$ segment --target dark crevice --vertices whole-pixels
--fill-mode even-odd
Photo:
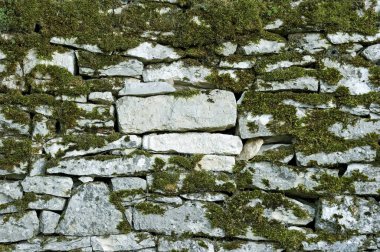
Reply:
[[[338,164],[337,167],[338,171],[339,169],[338,176],[341,177],[345,174],[346,170],[347,172],[348,164]]]
[[[34,27],[34,32],[39,33],[41,32],[42,28],[42,26],[38,23],[36,23]]]

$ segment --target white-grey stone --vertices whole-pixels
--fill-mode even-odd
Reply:
[[[44,234],[53,234],[58,224],[60,218],[60,214],[54,212],[48,211],[42,211],[42,213],[40,215],[40,232]]]
[[[158,239],[158,245],[158,249],[157,247],[158,252],[179,251],[183,251],[188,250],[192,252],[214,252],[214,247],[213,243],[208,240],[202,239],[183,239],[179,240],[179,239],[174,240],[169,238],[163,237]]]
[[[257,90],[260,91],[267,91],[288,90],[297,90],[314,91],[314,92],[318,91],[319,84],[319,80],[314,77],[300,77],[300,78],[283,81],[265,81],[261,79],[257,79]]]
[[[113,191],[126,190],[130,190],[139,189],[146,190],[147,186],[147,184],[146,180],[141,178],[135,177],[119,177],[117,178],[112,178],[111,181],[112,185],[112,189]]]
[[[29,239],[36,235],[39,231],[39,220],[35,211],[28,211],[19,218],[14,215],[9,216],[5,215],[0,216],[0,243],[4,243],[15,242]],[[7,218],[7,220],[4,219]]]
[[[380,132],[380,120],[378,120],[358,119],[358,120],[353,123],[355,124],[351,124],[345,125],[340,122],[338,122],[334,124],[329,127],[329,131],[333,133],[335,135],[341,138],[348,139],[359,139],[364,137],[368,134],[374,133],[375,134],[379,134]]]
[[[136,233],[130,232],[132,233],[116,235],[112,235],[105,237],[91,237],[91,242],[93,250],[97,252],[102,251],[108,252],[109,251],[141,251],[142,249],[153,248],[155,247],[155,239],[151,234],[147,233]]]
[[[333,68],[339,71],[342,76],[341,80],[336,84],[331,84],[321,81],[321,92],[333,92],[340,86],[347,87],[352,95],[358,95],[367,93],[375,90],[371,83],[369,79],[369,69],[364,67],[356,67],[352,65],[337,62],[337,61],[325,58],[322,61],[325,67]]]
[[[66,236],[62,237],[58,236],[60,237],[48,237],[44,240],[43,247],[43,251],[70,251],[75,250],[84,251],[80,249],[86,248],[90,248],[91,250],[91,241],[90,237],[78,237]]]
[[[259,151],[264,142],[264,140],[260,138],[256,139],[250,139],[244,144],[242,152],[239,155],[236,159],[239,160],[247,160],[245,161],[252,159]]]
[[[28,124],[23,124],[15,122],[8,118],[8,120],[2,112],[3,110],[0,106],[0,132],[6,132],[9,130],[14,130],[18,132],[19,134],[28,135],[30,130],[30,128]],[[25,117],[29,117],[29,114],[25,112],[19,111],[20,113],[24,114]]]
[[[312,54],[328,49],[331,45],[328,40],[324,38],[321,34],[317,33],[309,33],[303,34],[299,33],[297,34],[290,34],[288,40],[289,38],[290,43],[295,45],[296,47],[296,51],[301,53],[306,52]]]
[[[262,137],[270,136],[274,136],[274,135],[266,125],[273,121],[273,116],[269,114],[255,115],[250,114],[252,113],[248,113],[246,114],[242,114],[238,116],[238,121],[237,134],[243,139]],[[258,127],[256,131],[254,132],[250,130],[249,126],[250,124],[254,124]]]
[[[316,228],[330,232],[336,231],[337,227],[340,227],[340,232],[345,231],[356,231],[360,234],[366,234],[375,233],[380,231],[380,206],[378,202],[372,198],[368,198],[368,199],[350,196],[336,196],[332,198],[326,198],[320,199],[320,209],[319,214],[316,219]],[[333,217],[335,216],[340,216],[337,218]]]
[[[141,82],[140,80],[130,79],[125,79],[123,88],[119,91],[118,95],[121,96],[127,96],[125,95],[134,96],[149,96],[161,94],[165,94],[172,93],[176,91],[176,89],[173,84],[167,81],[145,82]]]
[[[44,195],[36,195],[36,200],[29,203],[28,206],[29,209],[42,210],[61,211],[64,209],[66,201],[64,198],[50,196]]]
[[[130,158],[126,157],[122,158],[115,157],[114,159],[102,160],[93,159],[85,158],[80,158],[64,160],[60,161],[57,166],[49,168],[47,171],[48,174],[60,173],[71,175],[80,176],[109,177],[125,175],[132,175],[132,174],[148,172],[152,167],[154,163],[154,159],[146,156],[139,155]]]
[[[89,101],[102,103],[112,103],[114,100],[112,93],[113,92],[91,92],[88,97]]]
[[[104,146],[95,148],[91,147],[90,149],[86,150],[77,150],[69,151],[65,153],[64,158],[70,157],[81,156],[91,154],[100,153],[112,150],[131,148],[137,148],[141,147],[141,141],[142,143],[141,137],[134,135],[129,135],[127,136],[123,136],[117,140],[108,143]]]
[[[123,53],[125,55],[139,58],[143,60],[175,60],[181,58],[181,57],[173,48],[155,43],[149,42],[144,42],[142,43],[136,47],[128,50],[127,52]]]
[[[154,152],[161,153],[173,153],[196,154],[205,154],[228,155],[236,155],[240,154],[243,145],[241,139],[236,136],[214,133],[185,133],[181,134],[177,133],[170,133],[166,134],[155,134],[145,135],[143,138],[143,149]]]
[[[271,64],[267,64],[265,68],[265,72],[271,72],[275,70],[284,68],[288,68],[292,66],[304,66],[316,62],[315,58],[309,55],[305,55],[304,57],[303,55],[301,60],[292,60],[292,59],[280,61]]]
[[[45,175],[46,158],[37,156],[36,157],[32,157],[31,164],[30,173],[29,171],[29,176],[38,176]]]
[[[219,193],[210,193],[206,192],[208,193],[195,193],[181,194],[180,196],[186,199],[190,200],[203,201],[214,202],[219,201],[223,201],[229,197],[225,194]]]
[[[78,187],[75,194],[70,199],[66,210],[63,217],[59,223],[56,232],[63,235],[74,235],[78,236],[99,235],[117,234],[120,232],[117,227],[123,219],[122,214],[109,200],[110,193],[107,185],[101,182],[85,183]]]
[[[114,65],[106,66],[100,69],[92,69],[88,67],[79,65],[79,73],[80,75],[91,76],[110,77],[117,76],[136,77],[142,75],[143,69],[143,63],[135,59],[128,59]],[[79,64],[80,62],[80,57],[78,57],[79,59]]]
[[[293,146],[290,144],[265,144],[263,145],[262,145],[256,156],[262,158],[268,158],[268,161],[275,161],[285,164],[287,164],[291,161],[294,156]],[[279,152],[283,151],[287,152],[283,155],[277,155],[275,154],[277,153],[281,153]],[[267,156],[271,154],[272,154],[276,155],[274,160],[273,159],[274,157]]]
[[[80,177],[77,179],[83,183],[86,183],[94,181],[94,178],[93,177],[85,176],[81,176],[83,177]]]
[[[339,109],[344,112],[349,113],[356,116],[360,116],[362,117],[369,116],[370,114],[370,109],[363,105],[357,105],[356,107],[342,106]]]
[[[148,201],[150,201],[158,203],[164,203],[169,204],[182,205],[183,203],[183,202],[182,198],[175,196],[172,197],[168,196],[162,196],[155,194],[152,195],[147,197]]]
[[[231,62],[227,60],[223,60],[219,63],[219,67],[224,68],[244,69],[249,69],[254,67],[255,63],[255,61],[253,60],[247,60],[235,62]]]
[[[365,58],[366,58],[374,63],[377,63],[380,59],[380,44],[376,44],[368,47],[362,52]]]
[[[202,93],[189,97],[177,97],[170,95],[165,96],[163,95],[144,98],[132,97],[122,97],[116,103],[120,129],[124,133],[134,133],[138,134],[147,132],[162,131],[182,131],[199,130],[216,131],[228,129],[235,125],[237,111],[235,98],[232,92],[220,90],[214,90],[208,93]]]
[[[145,214],[137,209],[134,209],[134,220],[133,225],[136,230],[150,231],[167,235],[176,234],[185,234],[183,233],[196,234],[201,232],[204,234],[215,237],[224,237],[224,232],[219,228],[212,228],[210,222],[206,216],[207,209],[199,202],[192,202],[188,201],[178,207],[173,207],[161,204],[156,204],[165,209],[165,213],[163,215],[155,214]]]
[[[197,170],[202,170],[216,172],[225,172],[232,173],[235,165],[235,158],[232,156],[209,155],[208,155],[204,155],[201,159],[196,165],[194,169]]]
[[[249,241],[247,242],[241,241],[240,247],[232,249],[227,249],[223,248],[223,244],[221,244],[221,246],[220,250],[217,251],[219,252],[228,252],[226,251],[233,252],[279,252],[283,251],[283,249],[279,249],[275,244],[265,242],[265,243]]]
[[[4,52],[0,51],[0,60],[2,60],[6,59],[7,56],[6,55]]]
[[[264,40],[266,39],[261,39],[257,42],[251,42],[247,45],[243,46],[242,45],[243,53],[247,55],[260,54],[274,53],[278,53],[285,47],[285,43],[283,42]]]
[[[337,32],[333,34],[328,34],[327,37],[330,42],[334,44],[344,44],[352,42],[373,42],[379,39],[380,39],[380,32],[372,36],[369,36],[355,33],[351,34],[342,32]]]
[[[228,56],[232,55],[236,52],[237,48],[237,44],[230,42],[224,42],[223,44],[216,49],[216,53],[223,56]]]
[[[76,44],[77,38],[67,38],[57,37],[53,37],[52,39],[51,37],[50,43],[59,45],[63,45],[72,47],[85,50],[90,52],[97,53],[102,53],[101,49],[96,45],[82,44]]]
[[[170,64],[161,64],[151,65],[147,66],[144,70],[143,75],[144,82],[151,82],[172,80],[176,82],[183,83],[190,83],[194,85],[207,82],[205,78],[212,73],[210,69],[200,66],[188,65],[182,61],[178,61]]]
[[[68,51],[64,52],[57,52],[57,51],[52,53],[52,59],[50,60],[39,59],[35,50],[31,49],[27,54],[24,60],[23,65],[23,74],[25,75],[29,73],[38,65],[57,66],[63,68],[64,68],[69,72],[74,75],[75,73],[75,62],[76,64],[75,54],[73,50]]]
[[[365,244],[368,240],[366,236],[365,235],[361,235],[359,236],[353,236],[349,238],[346,240],[331,242],[326,241],[322,240],[314,243],[305,241],[302,242],[303,248],[306,251],[313,251],[336,252],[355,252],[360,251],[365,248]],[[318,235],[313,234],[308,234],[307,238],[314,238]]]
[[[3,204],[9,203],[19,199],[22,198],[23,195],[21,186],[19,181],[7,181],[3,180],[1,181],[0,182],[0,205]]]
[[[330,165],[340,163],[365,162],[371,162],[375,160],[376,156],[376,151],[370,146],[360,146],[349,149],[345,151],[340,151],[328,153],[321,152],[312,154],[306,155],[301,152],[296,153],[297,160],[301,166],[308,166],[309,162],[313,161],[320,165]]]
[[[277,19],[272,22],[266,25],[265,25],[264,29],[267,30],[274,30],[280,28],[284,23],[281,19]]]
[[[343,176],[344,177],[349,177],[354,176],[355,173],[359,173],[365,176],[367,176],[369,181],[355,181],[354,180],[353,185],[355,189],[355,194],[362,195],[379,195],[380,189],[380,167],[370,164],[362,164],[356,163],[358,164],[349,164],[346,171]]]
[[[338,170],[319,168],[306,168],[301,171],[301,170],[290,167],[292,166],[281,165],[277,165],[273,163],[269,162],[257,162],[253,163],[249,163],[243,170],[243,172],[249,170],[252,174],[252,186],[264,190],[271,190],[290,191],[297,192],[298,187],[307,190],[311,192],[320,192],[322,191],[317,191],[313,188],[320,186],[319,179],[321,175],[326,174],[330,176],[338,178]],[[269,183],[263,182],[265,181]]]
[[[27,177],[21,182],[24,192],[31,192],[41,194],[47,194],[62,197],[70,197],[72,186],[73,188],[73,183],[72,179],[68,177],[50,176],[35,176],[31,177]]]

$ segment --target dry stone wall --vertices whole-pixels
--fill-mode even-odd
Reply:
[[[85,0],[56,1],[50,0],[0,1],[0,251],[221,251],[380,251],[380,29],[380,2],[376,0],[299,0],[264,1],[260,0],[157,0],[153,1]]]

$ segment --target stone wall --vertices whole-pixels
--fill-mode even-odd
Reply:
[[[375,0],[306,0],[294,1],[230,0],[157,0],[153,1],[83,0],[0,1],[0,251],[296,251],[380,251],[380,167],[379,163],[380,107],[380,2]]]

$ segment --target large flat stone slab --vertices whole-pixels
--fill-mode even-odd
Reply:
[[[147,172],[151,169],[154,162],[154,158],[147,157],[142,155],[138,155],[130,158],[126,157],[120,158],[121,157],[110,158],[105,160],[84,158],[80,158],[64,160],[60,161],[57,166],[49,168],[46,172],[51,174],[60,173],[71,175],[80,176],[90,176],[109,177],[134,174],[136,173]]]
[[[99,182],[89,183],[84,184],[78,188],[76,193],[71,198],[63,217],[59,223],[56,232],[63,235],[87,236],[90,235],[104,235],[117,234],[120,232],[117,227],[123,219],[122,214],[109,200],[110,192],[108,187],[106,184]]]
[[[161,153],[174,153],[197,154],[205,154],[228,155],[239,155],[243,146],[241,139],[239,137],[230,135],[215,133],[216,134],[208,133],[170,133],[168,134],[157,134],[145,135],[143,138],[143,149],[154,152]]]
[[[236,121],[237,111],[236,101],[233,92],[218,90],[214,90],[210,92],[203,92],[191,97],[177,97],[170,95],[163,95],[144,98],[134,97],[123,97],[118,100],[116,104],[119,121],[119,127],[123,133],[134,133],[139,134],[147,132],[168,131],[186,131],[195,130],[215,131],[224,130],[233,127]]]
[[[28,211],[20,217],[13,215],[9,215],[0,216],[0,243],[17,242],[17,241],[26,240],[31,238],[37,234],[39,230],[39,220],[35,211]]]
[[[163,234],[170,235],[173,233],[178,234],[182,234],[187,233],[196,234],[201,232],[208,235],[216,237],[224,237],[224,232],[218,228],[212,228],[210,223],[206,216],[207,209],[204,207],[202,203],[189,201],[178,207],[172,207],[160,204],[155,204],[155,205],[164,209],[164,213],[162,215],[158,214],[148,214],[135,208],[134,213],[134,229],[139,230],[150,231]]]
[[[62,197],[68,197],[70,196],[73,183],[72,179],[68,177],[50,176],[35,176],[31,177],[27,177],[21,182],[24,192],[30,192],[42,194],[47,194]]]
[[[116,235],[112,235],[105,237],[91,237],[91,242],[93,251],[121,251],[119,252],[126,251],[134,251],[146,249],[151,248],[155,248],[155,241],[151,234],[143,232],[144,233],[133,233]]]

